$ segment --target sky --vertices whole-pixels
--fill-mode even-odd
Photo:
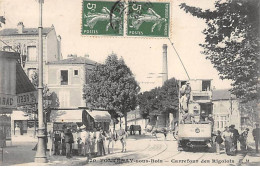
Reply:
[[[132,71],[137,81],[140,83],[141,91],[146,91],[158,86],[162,86],[162,80],[159,76],[162,71],[162,44],[168,44],[168,79],[174,77],[177,79],[186,80],[188,78],[168,38],[120,37],[93,37],[81,35],[81,18],[82,0],[45,0],[43,6],[43,27],[50,27],[54,25],[57,35],[60,35],[62,39],[62,47],[61,47],[63,58],[66,58],[68,54],[76,54],[81,57],[88,53],[90,59],[103,64],[108,55],[114,53],[123,58]],[[230,88],[231,81],[220,79],[218,73],[209,60],[206,60],[205,55],[200,53],[204,50],[198,45],[204,42],[205,36],[201,33],[206,27],[204,20],[195,17],[185,12],[179,8],[179,4],[184,2],[189,5],[199,7],[205,9],[214,9],[214,0],[169,0],[171,3],[170,17],[171,16],[170,38],[183,62],[191,79],[213,79],[213,86],[217,89],[225,89]],[[16,28],[18,22],[22,21],[27,28],[37,28],[39,23],[39,13],[37,0],[0,0],[0,15],[4,15],[6,19],[6,23],[0,30],[6,28]],[[149,0],[152,2],[157,0]]]

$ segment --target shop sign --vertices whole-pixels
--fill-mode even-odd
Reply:
[[[38,95],[37,91],[32,91],[34,92],[29,92],[25,93],[17,94],[17,105],[18,107],[21,106],[33,104],[36,104],[38,101]]]
[[[8,108],[13,109],[17,107],[17,102],[16,97],[17,96],[13,95],[0,94],[0,108]]]

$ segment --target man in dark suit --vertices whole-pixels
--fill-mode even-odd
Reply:
[[[256,128],[254,129],[253,129],[252,133],[255,141],[256,153],[260,152],[258,150],[258,146],[260,139],[259,140],[260,132],[259,124],[256,124]]]
[[[69,127],[67,127],[64,132],[65,136],[66,150],[66,158],[72,158],[71,154],[72,150],[72,143],[74,142],[73,140],[73,136],[71,131]]]
[[[231,131],[233,134],[233,143],[235,147],[235,148],[237,152],[237,142],[240,135],[237,129],[235,129],[235,125],[231,125],[230,128],[231,126]]]

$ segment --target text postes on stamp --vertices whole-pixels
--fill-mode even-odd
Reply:
[[[146,1],[148,2],[129,1],[128,7],[127,24],[127,36],[140,36],[161,37],[168,37],[169,35],[169,21],[170,3],[159,2],[152,2]]]
[[[123,30],[124,20],[124,13],[116,12],[111,12],[115,3],[115,1],[96,1],[84,0],[82,4],[83,5],[82,10],[82,35],[98,35],[119,36],[123,36],[124,34]],[[124,8],[124,6],[120,6],[118,7]]]

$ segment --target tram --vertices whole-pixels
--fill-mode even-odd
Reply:
[[[212,113],[213,105],[212,100],[211,79],[192,79],[187,81],[183,80],[179,80],[179,100],[180,98],[179,107],[178,126],[176,129],[175,133],[179,133],[177,138],[178,142],[178,151],[196,148],[203,149],[208,149],[210,144],[214,121],[212,117]]]

